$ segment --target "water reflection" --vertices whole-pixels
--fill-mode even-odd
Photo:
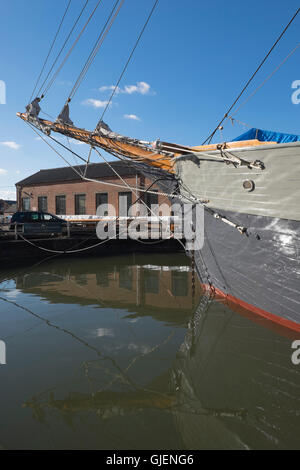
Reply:
[[[192,449],[299,449],[300,411],[300,370],[291,363],[291,342],[284,336],[272,333],[272,325],[260,322],[261,326],[224,307],[224,303],[206,294],[201,300],[189,324],[187,334],[178,354],[172,376],[173,390],[178,406],[175,412],[176,426],[179,431],[185,447]]]
[[[20,270],[9,276],[3,273],[5,280],[0,287],[0,325],[1,337],[7,342],[9,368],[1,369],[3,399],[0,405],[2,422],[6,424],[5,433],[0,434],[0,444],[5,448],[101,448],[107,449],[166,448],[181,448],[170,411],[174,398],[169,391],[171,367],[177,349],[182,341],[196,296],[200,297],[201,289],[198,285],[195,298],[191,298],[192,273],[186,256],[145,256],[135,257],[124,257],[109,259],[52,260],[27,269]]]
[[[177,264],[174,264],[174,257],[162,257],[161,255],[152,257],[153,263],[149,264],[149,257],[139,256],[137,264],[134,257],[94,260],[86,259],[79,262],[56,261],[49,265],[45,273],[45,265],[39,265],[28,273],[15,276],[16,288],[28,293],[39,295],[53,303],[74,303],[82,305],[91,305],[97,303],[104,307],[125,308],[133,312],[132,319],[141,315],[152,314],[165,320],[169,320],[173,324],[178,323],[182,325],[186,323],[196,298],[200,297],[202,290],[200,284],[196,287],[195,298],[192,295],[192,271],[185,256],[177,256]],[[173,264],[169,264],[172,259]]]
[[[180,255],[140,256],[105,259],[55,260],[2,277],[6,279],[0,286],[0,337],[7,342],[8,367],[0,369],[2,384],[0,408],[3,426],[0,432],[0,446],[7,448],[71,448],[124,449],[299,448],[300,408],[300,369],[291,363],[291,341],[271,329],[231,310],[223,301],[202,290],[200,284],[196,284],[196,296],[192,298],[192,273],[188,259]]]

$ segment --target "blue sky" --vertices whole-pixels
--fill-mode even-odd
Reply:
[[[105,120],[114,131],[146,140],[160,139],[187,145],[199,145],[208,136],[299,6],[299,0],[253,0],[249,3],[240,1],[160,0],[113,101],[105,116]],[[0,197],[13,198],[15,183],[42,168],[65,166],[62,160],[41,141],[25,123],[14,114],[25,109],[68,0],[12,0],[1,3],[1,57],[0,78],[6,85],[6,104],[0,104]],[[94,129],[101,115],[104,103],[109,97],[109,87],[115,84],[144,22],[153,4],[153,0],[125,0],[124,4],[87,75],[70,105],[72,121],[81,128]],[[240,110],[234,117],[248,126],[300,134],[300,106],[292,103],[292,83],[300,78],[300,47],[264,86]],[[102,0],[94,17],[50,90],[42,102],[42,110],[54,117],[58,115],[105,21],[114,1]],[[258,75],[246,94],[245,98],[268,76],[300,41],[300,13],[295,21]],[[49,61],[50,66],[84,3],[84,0],[73,0]],[[247,130],[244,125],[226,122],[222,138],[218,132],[215,140],[229,140]],[[71,45],[97,0],[89,0],[87,8],[69,43]],[[85,156],[88,150],[87,146],[71,144],[74,150]],[[65,156],[74,164],[74,159],[66,152]]]

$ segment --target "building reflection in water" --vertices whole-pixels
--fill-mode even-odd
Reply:
[[[223,300],[202,292],[200,284],[196,283],[195,298],[192,297],[192,271],[185,257],[181,263],[161,257],[148,259],[119,258],[115,261],[81,260],[74,264],[62,260],[51,265],[37,267],[15,278],[17,291],[47,300],[52,309],[57,303],[83,306],[80,327],[68,316],[69,325],[61,328],[58,321],[40,317],[45,326],[44,335],[69,348],[66,356],[72,358],[72,368],[80,366],[80,374],[76,388],[53,349],[53,354],[62,375],[66,373],[65,383],[57,387],[57,373],[48,377],[48,371],[39,370],[48,380],[46,390],[36,388],[22,400],[23,408],[32,411],[35,420],[47,427],[51,421],[61,442],[67,442],[67,433],[61,426],[62,421],[72,428],[73,447],[75,433],[82,447],[121,449],[127,448],[232,449],[260,449],[299,448],[300,404],[300,371],[291,363],[291,340],[273,331],[263,322],[257,323],[250,320],[248,313],[231,311]],[[85,325],[88,320],[98,332],[97,338],[84,337]],[[108,322],[101,325],[101,333],[95,320],[100,314],[98,308],[104,312]],[[125,326],[126,321],[139,328],[134,330],[135,342],[127,334]],[[92,352],[92,358],[82,360],[86,348]],[[112,318],[112,311],[122,312],[122,316]],[[89,309],[96,313],[89,317]],[[40,357],[41,365],[46,361]],[[72,342],[65,341],[71,337]]]
[[[149,257],[146,264],[133,264],[132,258],[124,260],[123,264],[118,257],[117,263],[102,263],[86,260],[80,263],[72,264],[61,262],[59,266],[59,273],[56,267],[53,273],[49,272],[45,273],[42,266],[24,276],[16,276],[16,287],[24,292],[40,295],[52,303],[73,303],[85,305],[98,303],[102,306],[121,308],[125,308],[137,315],[151,314],[164,316],[170,314],[169,318],[172,323],[178,322],[182,324],[188,317],[195,301],[201,294],[201,286],[197,282],[194,297],[192,293],[192,271],[186,260],[183,265],[175,265],[157,264],[160,258],[156,258],[156,264],[149,264]]]
[[[227,309],[207,293],[202,296],[194,313],[190,318],[187,334],[177,353],[173,366],[162,376],[156,377],[145,388],[135,383],[129,383],[127,375],[130,371],[130,365],[120,373],[118,378],[112,378],[109,389],[95,390],[91,393],[68,393],[60,400],[52,393],[47,393],[26,401],[23,406],[31,408],[36,419],[41,422],[46,422],[46,414],[55,411],[69,425],[81,412],[94,412],[100,420],[126,419],[130,416],[141,416],[142,421],[150,410],[169,415],[173,422],[173,431],[180,449],[282,449],[299,447],[298,431],[300,410],[299,401],[300,374],[289,362],[285,354],[287,343],[285,338],[281,338]],[[85,364],[85,375],[92,385],[96,372],[103,372],[100,360]],[[138,418],[135,424],[137,433],[142,431],[139,427],[142,423]],[[123,390],[114,390],[116,383],[123,383]],[[149,421],[146,425],[155,430],[153,422]]]

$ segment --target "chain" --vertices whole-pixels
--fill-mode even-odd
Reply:
[[[195,302],[195,258],[194,241],[191,253],[191,260],[192,278],[192,308],[194,312]]]

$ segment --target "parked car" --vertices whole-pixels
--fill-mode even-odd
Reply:
[[[63,230],[67,225],[66,221],[52,214],[44,212],[32,211],[21,211],[14,213],[11,220],[10,229],[22,233],[26,236],[27,235],[48,235],[61,234]]]

